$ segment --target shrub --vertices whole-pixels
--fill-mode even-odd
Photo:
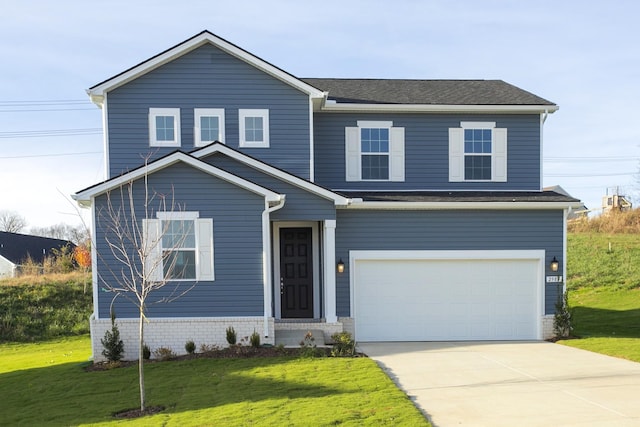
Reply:
[[[209,345],[210,344],[204,344],[204,343],[200,345],[200,351],[201,353],[205,353],[217,351],[219,350],[219,347],[217,345],[213,344]]]
[[[149,360],[151,356],[151,351],[148,345],[145,344],[143,347],[143,359],[145,360]]]
[[[124,348],[123,342],[120,338],[119,330],[115,322],[116,317],[114,311],[111,314],[111,322],[112,326],[110,330],[105,331],[104,338],[100,340],[104,348],[101,354],[106,357],[109,362],[116,362],[122,359]]]
[[[188,341],[187,341],[185,345],[185,349],[188,354],[192,354],[195,352],[196,346],[194,342],[195,341],[190,340]]]
[[[176,354],[169,348],[165,347],[161,347],[153,351],[155,358],[161,361],[167,361],[171,359],[176,357]]]
[[[563,295],[559,295],[558,300],[555,305],[555,311],[553,324],[554,332],[558,338],[566,338],[570,336],[573,329],[571,318],[571,311],[568,304],[568,293],[564,291]]]
[[[250,337],[250,343],[251,347],[256,348],[260,347],[260,335],[255,330]]]
[[[334,333],[331,337],[334,342],[334,345],[331,354],[334,357],[354,357],[356,353],[355,348],[355,341],[352,337],[350,333],[346,332]]]
[[[321,356],[325,353],[322,350],[318,349],[315,343],[315,339],[309,330],[305,335],[304,339],[300,343],[300,356],[310,358]]]
[[[235,345],[237,342],[237,335],[235,329],[231,326],[229,326],[226,330],[226,339],[229,345]]]

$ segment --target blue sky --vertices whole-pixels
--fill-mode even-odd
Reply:
[[[30,226],[44,226],[64,222],[76,225],[80,221],[67,196],[105,178],[100,110],[89,102],[84,90],[206,29],[299,77],[343,77],[453,79],[501,79],[559,104],[560,110],[548,117],[544,130],[544,185],[558,184],[591,207],[598,207],[607,187],[620,186],[622,194],[639,194],[637,179],[640,162],[640,34],[640,4],[636,1],[454,1],[446,0],[344,1],[183,1],[41,1],[23,0],[2,5],[0,20],[0,210],[14,210],[25,216]]]

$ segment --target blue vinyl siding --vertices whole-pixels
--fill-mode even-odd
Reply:
[[[491,211],[487,210],[471,211],[443,211],[351,210],[338,210],[336,233],[336,259],[348,260],[350,250],[546,250],[546,264],[547,268],[553,257],[561,258],[563,251],[563,211]],[[337,275],[337,315],[349,317],[350,307],[349,272],[347,266],[345,273]],[[557,283],[546,287],[545,296],[545,314],[554,313],[554,305],[558,296]],[[565,275],[560,271],[554,274]]]
[[[451,114],[356,114],[316,113],[314,117],[314,138],[315,182],[332,189],[365,190],[528,190],[540,191],[540,120],[538,115],[473,115]],[[345,182],[345,128],[357,126],[357,120],[376,121],[392,121],[394,127],[405,127],[405,182]],[[449,138],[448,129],[460,127],[460,121],[495,122],[497,128],[507,128],[508,139],[507,182],[449,182]]]
[[[172,197],[182,211],[198,211],[200,218],[213,218],[213,228],[215,281],[200,281],[185,295],[170,303],[152,303],[164,297],[179,293],[194,282],[174,282],[151,294],[148,300],[148,315],[154,317],[263,316],[262,213],[264,209],[264,198],[258,195],[180,163],[157,172],[149,176],[149,192],[156,195],[150,205],[156,210],[162,193],[169,205]],[[105,234],[108,229],[105,222],[106,196],[99,196],[95,203],[98,220],[96,238],[98,255],[98,269],[100,278],[114,284],[111,274],[117,274],[123,266],[115,261],[105,241]],[[121,295],[114,305],[118,318],[137,317],[136,308]],[[114,294],[102,291],[104,284],[100,282],[98,296],[99,315],[107,319]],[[139,224],[144,216],[143,199],[144,184],[138,179],[134,186]],[[119,190],[112,192],[112,202],[117,204],[120,197]],[[148,216],[155,219],[155,212]]]
[[[328,219],[335,219],[336,214],[333,201],[326,199],[260,171],[221,154],[217,154],[201,159],[204,161],[271,190],[286,196],[284,207],[272,213],[270,219],[275,221],[279,220],[302,221],[300,220],[317,221]]]
[[[270,147],[239,149],[253,156],[305,178],[309,178],[310,164],[309,96],[211,45],[204,45],[108,93],[107,100],[109,143],[109,173],[112,177],[141,165],[146,156],[155,159],[176,149],[170,148],[149,147],[148,111],[150,107],[167,108],[180,108],[181,118],[181,149],[188,152],[194,148],[194,108],[225,108],[225,144],[238,149],[239,142],[238,109],[268,109],[270,122]]]

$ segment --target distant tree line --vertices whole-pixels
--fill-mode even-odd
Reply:
[[[71,225],[63,223],[42,227],[32,227],[27,230],[27,222],[25,218],[17,212],[8,210],[0,210],[0,231],[15,233],[29,234],[42,237],[46,237],[70,241],[76,245],[87,245],[90,240],[89,230],[83,225]]]

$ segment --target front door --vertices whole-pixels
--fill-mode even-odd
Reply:
[[[280,228],[280,270],[281,318],[313,318],[314,307],[313,302],[312,239],[312,228]]]

